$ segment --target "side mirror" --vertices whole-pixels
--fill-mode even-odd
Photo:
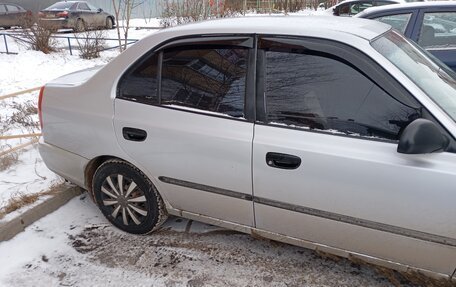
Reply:
[[[442,152],[447,147],[449,143],[449,139],[445,136],[433,122],[425,119],[416,119],[407,126],[402,133],[400,137],[397,152],[407,154],[423,154],[437,152]]]
[[[97,11],[97,13],[101,13],[103,11],[102,8],[98,8]]]

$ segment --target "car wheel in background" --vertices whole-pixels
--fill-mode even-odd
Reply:
[[[82,19],[78,19],[75,26],[75,32],[81,32],[85,31],[85,24],[83,20]]]
[[[106,19],[106,29],[112,29],[113,27],[113,22],[111,18],[109,17],[107,18]]]
[[[127,232],[137,234],[146,234],[151,232],[158,228],[166,219],[167,215],[163,201],[152,183],[140,170],[128,163],[120,160],[109,160],[101,165],[95,172],[93,183],[93,191],[97,203],[104,216],[114,225],[120,229]]]

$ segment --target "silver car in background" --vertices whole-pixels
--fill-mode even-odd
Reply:
[[[41,89],[39,105],[43,136],[40,143],[41,155],[49,168],[70,181],[88,190],[107,219],[118,228],[131,233],[144,234],[156,230],[169,214],[180,216],[341,256],[359,259],[402,271],[417,270],[428,275],[450,278],[456,269],[456,83],[447,68],[430,60],[422,50],[385,24],[373,21],[332,17],[253,17],[212,21],[166,29],[143,39],[102,68],[90,69],[64,76],[49,83]]]

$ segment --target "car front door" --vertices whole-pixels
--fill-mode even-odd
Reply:
[[[328,246],[428,269],[436,269],[445,274],[453,272],[456,259],[456,211],[454,207],[456,174],[456,154],[447,152],[438,154],[412,155],[399,154],[396,150],[399,136],[404,127],[417,118],[430,117],[426,110],[386,73],[361,52],[331,41],[265,37],[260,40],[258,54],[259,79],[257,90],[257,120],[254,133],[253,166],[254,205],[256,226],[261,229]]]
[[[137,165],[143,167],[164,198],[174,209],[246,225],[253,226],[252,178],[251,170],[253,123],[250,119],[252,110],[251,97],[249,82],[249,60],[255,60],[251,54],[253,39],[249,37],[204,37],[181,40],[177,44],[172,43],[158,51],[149,53],[127,71],[120,81],[115,106],[115,115],[114,122],[119,144]]]
[[[416,41],[420,45],[451,68],[452,70],[456,71],[456,9],[447,9],[421,9],[417,21],[412,39]]]

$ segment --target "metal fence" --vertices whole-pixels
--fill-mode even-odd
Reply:
[[[0,53],[13,54],[18,54],[18,50],[14,51],[11,44],[14,42],[18,43],[27,43],[27,40],[23,38],[20,33],[0,33]],[[60,44],[58,48],[61,50],[68,50],[71,56],[74,50],[79,50],[78,40],[84,41],[89,40],[95,40],[98,38],[86,37],[70,36],[58,35],[54,35],[50,37],[56,39],[62,40],[58,42]],[[114,49],[119,48],[119,40],[116,38],[102,38],[103,43],[108,43],[108,45],[104,45],[103,49],[101,51],[111,50]],[[127,46],[136,43],[139,39],[127,39]],[[126,40],[122,39],[122,44],[124,44]],[[100,40],[100,38],[97,39]]]

